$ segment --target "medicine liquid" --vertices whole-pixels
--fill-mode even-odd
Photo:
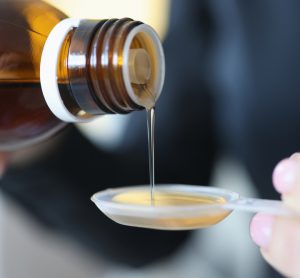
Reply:
[[[194,195],[182,192],[179,193],[171,190],[163,192],[159,191],[159,187],[155,189],[155,107],[146,108],[147,118],[148,144],[149,178],[150,184],[148,191],[147,189],[134,191],[133,189],[115,195],[111,201],[117,204],[124,204],[129,206],[150,207],[168,207],[171,211],[172,207],[175,209],[181,206],[216,205],[224,204],[227,202],[225,198],[221,197],[215,197],[196,194]],[[134,212],[131,217],[129,213],[125,214],[110,214],[110,218],[119,223],[132,226],[164,229],[171,230],[185,230],[203,228],[213,225],[221,221],[229,215],[232,211],[211,208],[209,212],[202,215],[192,216],[180,215],[176,216],[176,212],[172,217],[165,217],[158,214],[153,217],[137,217]]]
[[[155,108],[153,107],[150,109],[146,109],[147,115],[147,122],[148,142],[148,150],[149,170],[150,191],[150,196],[152,205],[154,205],[155,191],[155,132]]]
[[[175,191],[165,192],[159,191],[159,186],[154,193],[154,205],[148,190],[146,188],[144,191],[138,190],[136,191],[132,190],[120,193],[113,197],[112,201],[116,203],[129,205],[135,205],[149,207],[149,206],[174,208],[174,209],[187,206],[200,205],[214,205],[227,203],[224,197],[215,197],[196,194],[194,195],[181,192],[179,193]],[[132,216],[116,214],[115,215],[111,214],[110,217],[117,222],[132,226],[154,228],[173,230],[183,230],[203,228],[213,225],[219,222],[229,215],[230,211],[219,209],[209,208],[211,209],[204,214],[199,216],[188,216],[174,213],[174,216],[170,217],[165,217],[159,214],[152,218],[148,217],[147,218]]]
[[[113,197],[111,201],[117,204],[123,204],[128,205],[129,210],[135,208],[129,208],[131,206],[137,206],[141,209],[144,207],[155,207],[154,209],[161,207],[167,207],[171,211],[180,208],[180,206],[187,207],[192,206],[219,205],[224,204],[227,202],[225,198],[221,197],[210,196],[181,192],[172,191],[172,187],[169,187],[170,189],[163,192],[159,190],[159,187],[155,189],[155,149],[155,107],[146,110],[147,116],[148,146],[149,166],[149,175],[150,185],[149,189],[139,190],[136,191],[132,188],[127,191],[118,194]],[[122,224],[138,227],[145,227],[157,229],[176,230],[184,230],[204,228],[216,224],[221,221],[229,215],[231,211],[212,207],[205,213],[192,216],[173,213],[173,217],[160,215],[160,213],[153,214],[153,217],[146,217],[138,216],[133,212],[131,217],[130,213],[124,214],[110,214],[110,218],[119,223]]]

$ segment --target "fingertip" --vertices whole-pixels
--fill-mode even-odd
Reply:
[[[292,190],[295,184],[297,177],[297,173],[300,168],[297,162],[291,159],[285,159],[278,163],[273,172],[272,178],[275,189],[280,193],[286,193]]]
[[[300,153],[298,152],[297,152],[293,154],[288,158],[299,162],[300,162]]]

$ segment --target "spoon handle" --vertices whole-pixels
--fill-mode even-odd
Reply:
[[[300,216],[299,214],[289,209],[284,205],[282,201],[253,198],[239,198],[238,200],[227,203],[223,205],[226,208],[234,210],[243,211],[254,212],[252,213],[262,212],[274,215],[283,216],[287,216],[291,217]]]

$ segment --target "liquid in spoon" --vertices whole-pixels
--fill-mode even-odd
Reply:
[[[229,215],[231,211],[212,206],[225,204],[227,202],[225,198],[221,197],[211,196],[203,194],[180,193],[176,190],[162,191],[158,188],[155,193],[155,207],[153,207],[148,189],[145,186],[143,190],[133,188],[130,190],[116,194],[112,199],[113,203],[121,205],[124,205],[123,214],[111,213],[108,215],[111,219],[120,224],[138,227],[167,230],[186,230],[204,228],[215,224],[221,221]],[[165,208],[170,211],[174,208],[185,210],[188,207],[200,206],[199,205],[207,206],[211,204],[212,208],[199,213],[194,209],[183,214],[174,212],[167,215],[164,215],[162,211]],[[126,214],[124,211],[125,207],[136,206],[141,209],[137,211],[133,211]],[[151,208],[157,210],[156,214],[153,210],[153,215],[143,214],[142,209]]]

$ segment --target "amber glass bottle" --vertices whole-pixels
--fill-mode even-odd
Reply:
[[[163,52],[158,37],[150,26],[127,18],[123,19],[97,20],[69,20],[64,14],[48,4],[38,0],[2,0],[0,6],[0,151],[14,150],[21,147],[32,144],[50,136],[62,128],[66,122],[87,121],[104,114],[123,114],[140,109],[153,107],[161,92],[164,76],[164,65]]]

